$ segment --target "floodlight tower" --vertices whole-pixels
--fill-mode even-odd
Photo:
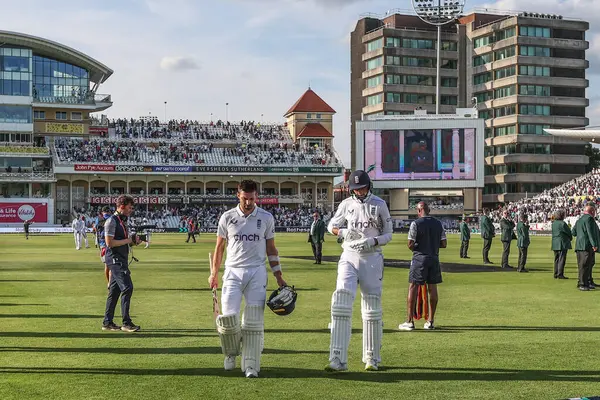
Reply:
[[[440,88],[441,84],[440,80],[441,64],[441,28],[442,26],[455,20],[457,16],[463,12],[465,0],[411,0],[413,8],[421,20],[432,25],[437,26],[437,64],[436,87],[436,114],[439,114],[440,104]]]

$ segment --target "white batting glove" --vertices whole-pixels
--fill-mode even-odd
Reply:
[[[338,233],[338,237],[342,239],[346,242],[350,242],[359,240],[363,238],[362,234],[359,232],[352,229],[339,229]]]
[[[358,252],[362,252],[371,250],[375,245],[375,238],[364,238],[366,239],[359,240],[351,244],[350,247],[354,250]]]

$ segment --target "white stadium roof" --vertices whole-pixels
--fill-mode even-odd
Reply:
[[[544,129],[545,132],[551,135],[556,136],[567,137],[589,141],[600,141],[600,129],[590,129],[586,130],[582,129]]]

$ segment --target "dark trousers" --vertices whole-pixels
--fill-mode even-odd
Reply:
[[[188,232],[188,234],[186,242],[187,243],[189,242],[190,238],[194,240],[193,241],[195,244],[196,242],[195,234],[192,232]]]
[[[511,242],[509,241],[503,241],[503,248],[501,266],[503,268],[508,268],[509,266],[509,262],[510,248]]]
[[[489,259],[489,252],[491,248],[492,243],[492,239],[483,239],[483,261],[486,262],[490,262]]]
[[[469,240],[465,240],[467,241],[461,241],[460,253],[460,257],[462,258],[466,258],[467,256],[469,245]]]
[[[556,251],[555,249],[554,254],[554,278],[556,278],[560,276],[564,276],[564,269],[566,262],[567,250],[560,250]]]
[[[104,324],[112,323],[116,306],[120,295],[121,299],[121,311],[123,324],[127,324],[131,323],[130,312],[130,302],[133,291],[133,284],[131,278],[129,269],[118,264],[112,264],[108,266],[111,272],[111,279],[109,287],[109,292],[106,304]]]
[[[518,266],[517,271],[520,271],[525,269],[525,267],[527,260],[528,248],[524,247],[519,247],[519,251]]]
[[[590,249],[588,250],[580,251],[576,251],[577,260],[578,268],[578,286],[588,286],[592,281],[592,268],[595,262],[595,255],[594,250]]]
[[[321,263],[322,257],[322,242],[319,241],[315,243],[315,242],[311,240],[311,245],[315,261],[319,263]]]

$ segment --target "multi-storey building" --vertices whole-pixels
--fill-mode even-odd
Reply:
[[[590,24],[584,21],[565,19],[561,16],[530,13],[508,14],[471,13],[444,27],[442,32],[440,113],[452,113],[456,107],[469,107],[477,103],[480,117],[485,119],[485,183],[483,202],[489,204],[516,200],[530,193],[537,193],[583,174],[589,161],[584,154],[584,144],[580,141],[546,135],[545,128],[587,127],[586,108],[589,104],[585,91],[589,84],[585,74],[589,64],[584,55],[590,44],[584,38]],[[351,37],[351,81],[352,169],[355,165],[356,156],[354,147],[357,121],[385,115],[412,114],[417,107],[435,113],[436,58],[437,32],[414,15],[391,14],[383,18],[367,17],[360,19]]]

